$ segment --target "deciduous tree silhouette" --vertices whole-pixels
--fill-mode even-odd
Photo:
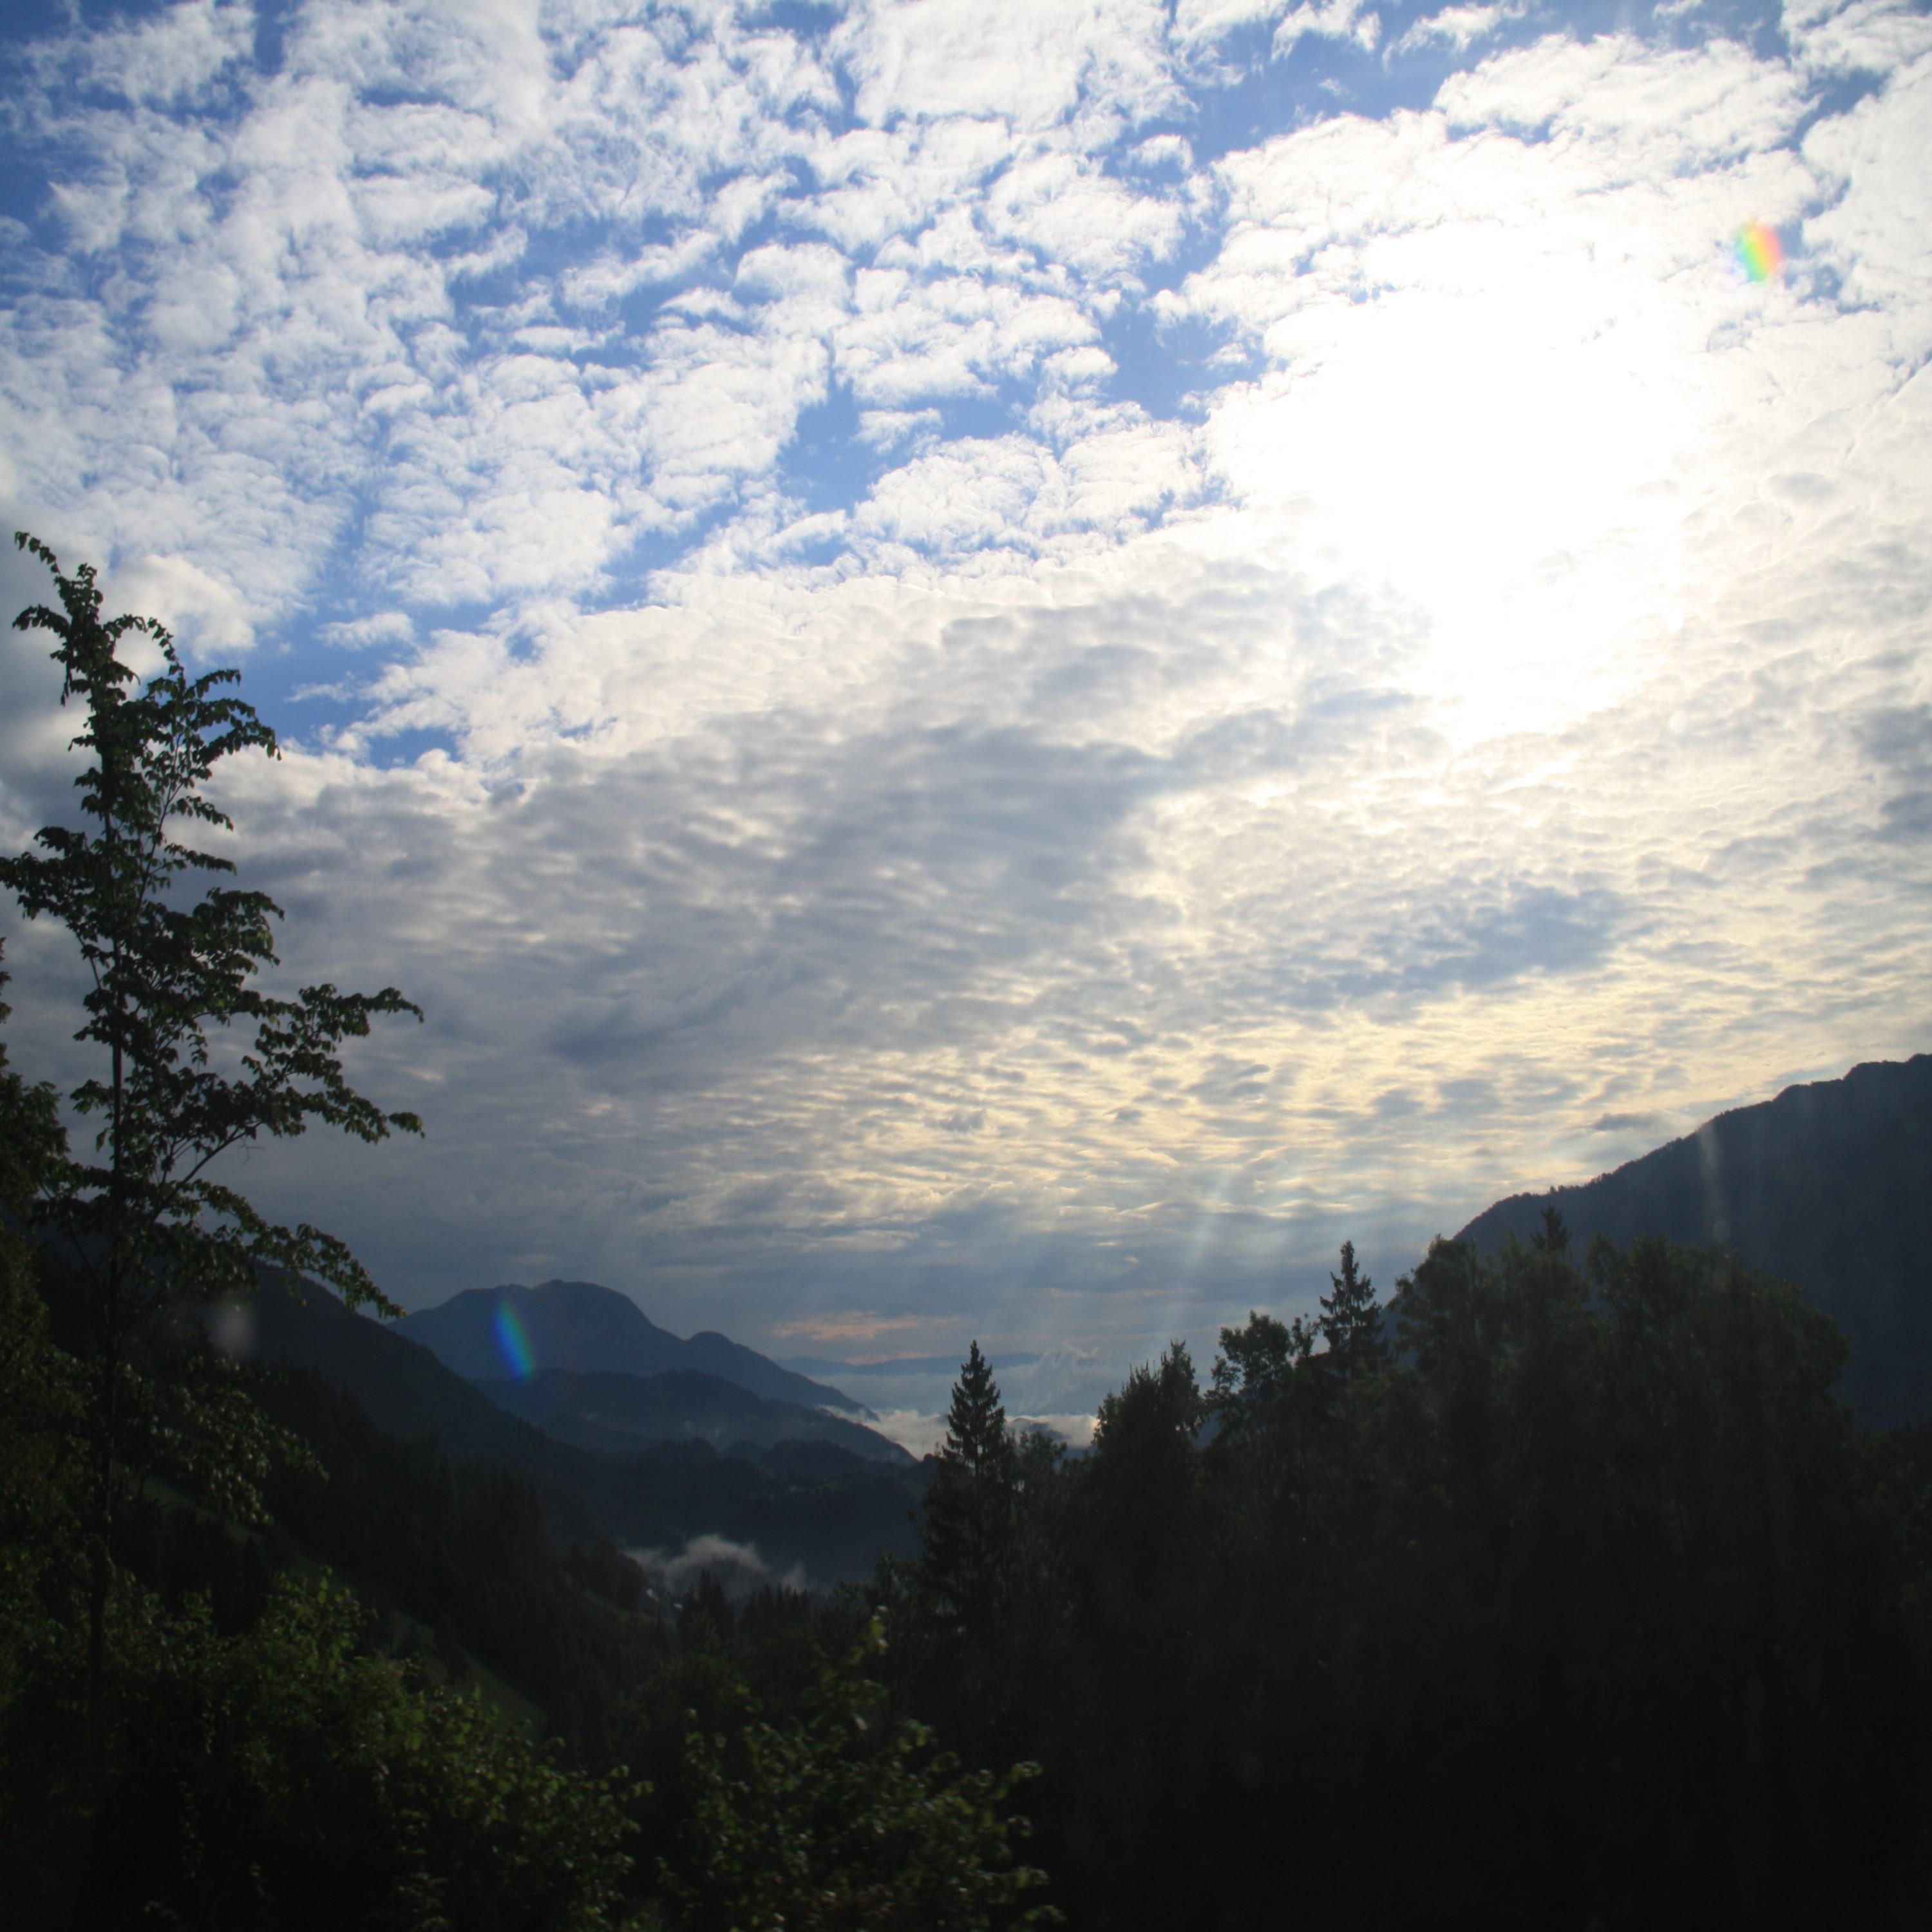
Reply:
[[[220,1155],[264,1138],[293,1138],[316,1122],[373,1142],[422,1126],[413,1114],[384,1112],[349,1086],[338,1056],[343,1041],[367,1035],[373,1017],[420,1011],[392,987],[370,996],[313,985],[292,999],[269,996],[251,982],[275,961],[272,923],[281,910],[266,894],[217,885],[190,904],[183,888],[194,874],[232,874],[233,863],[176,837],[181,821],[232,830],[201,790],[222,760],[249,750],[278,755],[275,735],[246,703],[220,693],[238,674],[222,669],[190,680],[166,628],[148,616],[105,617],[92,566],[64,574],[52,550],[22,532],[15,540],[51,570],[61,608],[35,604],[19,614],[16,628],[50,632],[63,675],[62,700],[83,708],[86,723],[72,744],[91,756],[76,784],[89,829],[46,826],[29,851],[0,860],[0,879],[29,918],[52,917],[74,934],[91,980],[76,1039],[98,1050],[102,1065],[69,1096],[77,1114],[98,1124],[90,1158],[62,1154],[44,1165],[28,1214],[47,1236],[69,1318],[67,1342],[84,1363],[89,1731],[97,1796],[108,1788],[104,1690],[115,1532],[125,1497],[142,1472],[163,1469],[232,1513],[252,1514],[273,1436],[224,1364],[172,1320],[184,1305],[251,1293],[262,1267],[321,1276],[350,1302],[396,1312],[345,1245],[315,1227],[276,1226],[210,1171]],[[118,650],[130,633],[145,634],[163,667],[143,684]]]

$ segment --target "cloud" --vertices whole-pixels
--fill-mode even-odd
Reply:
[[[1365,51],[1372,52],[1381,37],[1380,16],[1364,7],[1361,0],[1324,0],[1320,5],[1300,4],[1286,14],[1276,28],[1273,49],[1276,58],[1286,58],[1299,40],[1312,37],[1339,40],[1353,40]]]
[[[962,276],[921,281],[902,269],[863,270],[856,278],[854,316],[836,332],[838,373],[862,404],[894,409],[985,391],[1008,376],[1024,376],[1054,351],[1094,342],[1099,331],[1076,304],[1061,297],[1038,294]]]
[[[1040,154],[1016,163],[992,184],[987,207],[989,224],[998,235],[1032,245],[1046,261],[1064,263],[1083,276],[1102,284],[1132,275],[1145,263],[1171,256],[1181,239],[1186,218],[1174,197],[1133,194],[1087,160],[1060,153]]]
[[[208,105],[215,88],[251,52],[252,32],[246,10],[215,4],[215,0],[186,0],[154,19],[117,23],[113,29],[81,33],[62,41],[43,41],[28,56],[34,78],[43,87],[62,84],[112,96],[130,106],[182,110]]]
[[[1324,1288],[1333,1246],[1351,1236],[1387,1278],[1498,1192],[1596,1172],[1605,1133],[1924,1042],[1923,614],[1931,580],[1923,17],[1874,5],[1786,14],[1793,56],[1689,22],[1592,38],[1492,8],[1450,8],[1406,25],[1358,6],[856,4],[834,17],[651,6],[610,19],[508,9],[450,17],[315,0],[260,62],[240,12],[194,5],[28,46],[8,114],[0,482],[20,521],[104,566],[111,602],[169,615],[197,664],[238,656],[290,755],[225,777],[247,872],[286,905],[289,981],[394,980],[430,1018],[357,1046],[358,1082],[430,1120],[422,1144],[261,1150],[236,1180],[298,1216],[321,1200],[406,1302],[502,1276],[506,1252],[642,1292],[674,1326],[879,1334],[942,1354],[970,1328],[1018,1353],[1073,1346],[1112,1374],[1166,1340]],[[22,841],[67,798],[67,729],[28,640],[0,654],[1,814]],[[20,1039],[70,1071],[58,934],[8,931]],[[1730,243],[1755,218],[1785,236],[1784,277],[1749,283]],[[1075,1414],[1073,1384],[1026,1395],[1031,1414]]]
[[[1390,53],[1399,56],[1418,51],[1432,43],[1448,46],[1461,54],[1475,41],[1493,35],[1502,26],[1522,18],[1528,9],[1522,4],[1451,6],[1418,20],[1391,45]]]
[[[1076,116],[1084,104],[1132,126],[1175,104],[1175,93],[1161,50],[1165,10],[1147,0],[1102,0],[1077,8],[1050,8],[1018,0],[873,0],[854,8],[832,38],[833,50],[857,80],[856,112],[866,124],[886,126],[900,116],[928,122],[956,116],[1002,118],[1023,131],[1050,128]]]
[[[1802,113],[1803,89],[1798,77],[1774,64],[1760,62],[1736,44],[1721,41],[1693,50],[1653,50],[1610,36],[1584,43],[1552,34],[1527,47],[1501,53],[1472,72],[1452,76],[1438,94],[1438,104],[1456,127],[1493,125],[1528,130],[1547,129],[1552,139],[1614,143],[1619,154],[1703,164],[1778,147]]]
[[[1782,9],[1782,24],[1796,58],[1821,73],[1888,72],[1917,62],[1932,49],[1932,24],[1920,10],[1894,0],[1789,0]]]
[[[942,1306],[956,1268],[1035,1251],[1018,1280],[1069,1264],[1037,1202],[1076,1204],[1101,1253],[1140,1253],[1155,1272],[1181,1270],[1203,1226],[1184,1204],[1120,1222],[1149,1172],[1185,1203],[1215,1144],[1300,1149],[1276,1180],[1258,1170],[1256,1204],[1324,1198],[1372,1144],[1384,1180],[1346,1184],[1364,1209],[1424,1144],[1350,1092],[1350,1064],[1395,1019],[1450,1078],[1503,992],[1526,1014],[1593,1011],[1609,1058],[1650,1028],[1636,946],[1665,952],[1684,928],[1632,919],[1644,871],[1619,891],[1471,874],[1491,838],[1486,777],[1468,771],[1437,851],[1342,823],[1322,838],[1284,800],[1324,796],[1343,769],[1426,794],[1451,768],[1389,713],[1341,705],[1315,663],[1301,718],[1237,741],[1222,728],[1132,742],[1176,704],[1215,715],[1222,679],[1252,679],[1268,650],[1241,643],[1253,610],[1295,611],[1293,586],[1276,582],[1236,604],[1208,576],[1189,602],[1105,606],[952,629],[944,658],[901,658],[884,682],[911,716],[964,712],[959,724],[840,729],[829,713],[740,720],[729,741],[669,740],[652,752],[525,763],[533,787],[480,812],[453,769],[361,778],[344,766],[285,824],[254,814],[264,884],[334,910],[312,932],[386,966],[436,1017],[412,1054],[440,1070],[430,1166],[470,1174],[478,1250],[532,1217],[594,1232],[593,1275],[644,1244],[660,1286],[786,1271],[799,1295],[820,1264],[849,1300],[856,1268],[890,1314]],[[1536,1066],[1488,1048],[1474,1133],[1521,1109]],[[1200,1252],[1238,1280],[1242,1246],[1280,1237],[1216,1232]],[[397,890],[350,917],[340,892],[388,869]],[[1007,710],[1059,721],[1055,736],[967,718]],[[1192,687],[1156,640],[1180,634],[1201,649]],[[1612,730],[1588,750],[1612,772],[1631,753]],[[1580,796],[1631,796],[1628,783],[1571,778]],[[948,1212],[978,1194],[982,1218],[945,1236]],[[1686,749],[1683,778],[1711,785],[1708,751]],[[1546,838],[1541,862],[1558,881],[1576,864]],[[1684,796],[1651,778],[1662,826]],[[1634,1006],[1596,1004],[1621,980]],[[1736,763],[1718,788],[1737,812]],[[343,970],[312,951],[300,970]]]
[[[1932,706],[1881,706],[1860,722],[1858,733],[1865,753],[1885,773],[1889,782],[1889,794],[1882,801],[1880,836],[1892,841],[1922,841],[1932,829]]]
[[[1802,152],[1832,192],[1831,204],[1805,220],[1803,232],[1806,247],[1817,250],[1839,271],[1847,300],[1869,303],[1886,315],[1894,334],[1897,359],[1910,368],[1922,359],[1932,336],[1925,311],[1932,273],[1915,214],[1932,184],[1932,154],[1922,131],[1932,105],[1932,33],[1927,34],[1927,49],[1911,67],[1889,77],[1882,90],[1859,101],[1848,114],[1816,123],[1807,134]]]
[[[414,637],[416,629],[410,617],[401,611],[390,610],[376,613],[367,617],[327,626],[322,634],[331,645],[353,650],[392,646],[409,643]]]
[[[1175,12],[1175,33],[1184,45],[1196,47],[1222,39],[1235,30],[1269,22],[1285,10],[1287,0],[1178,0]]]
[[[232,586],[222,584],[184,557],[148,556],[132,560],[118,572],[116,587],[129,609],[160,617],[201,660],[244,655],[255,644],[254,632],[243,602]]]
[[[677,1598],[692,1586],[701,1575],[716,1577],[734,1600],[773,1582],[783,1589],[802,1590],[806,1586],[802,1565],[795,1564],[783,1575],[776,1578],[754,1543],[735,1541],[716,1532],[691,1537],[679,1550],[670,1553],[653,1548],[636,1548],[625,1552],[629,1560],[638,1564],[654,1586],[661,1586],[666,1597]]]

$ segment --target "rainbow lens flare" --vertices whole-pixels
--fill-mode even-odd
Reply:
[[[503,1360],[513,1378],[526,1378],[535,1368],[535,1354],[530,1340],[515,1310],[507,1300],[499,1302],[494,1318],[495,1336]]]
[[[1777,230],[1766,224],[1754,220],[1738,229],[1732,243],[1736,258],[1752,281],[1763,282],[1774,278],[1781,272],[1784,251]]]

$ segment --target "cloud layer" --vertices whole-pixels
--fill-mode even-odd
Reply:
[[[430,1016],[358,1058],[368,1089],[429,1121],[422,1146],[265,1150],[236,1180],[349,1236],[406,1303],[508,1276],[587,1276],[635,1291],[659,1319],[848,1354],[1070,1345],[1121,1360],[1316,1288],[1344,1236],[1387,1276],[1500,1192],[1592,1174],[1723,1106],[1925,1046],[1932,422],[1932,22],[1910,7],[1664,8],[1618,27],[1527,8],[1202,4],[304,5],[272,14],[195,0],[88,29],[10,30],[0,490],[13,521],[105,566],[115,604],[165,616],[196,664],[238,661],[290,755],[229,777],[248,877],[285,904],[289,974],[403,986]],[[34,640],[14,640],[0,722],[7,845],[66,807],[64,728]],[[64,1072],[61,937],[4,916],[18,1061]],[[1753,283],[1730,251],[1746,220],[1780,229],[1786,273]],[[10,560],[14,608],[44,586]]]

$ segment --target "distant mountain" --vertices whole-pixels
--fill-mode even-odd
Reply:
[[[871,1461],[910,1466],[916,1460],[899,1445],[871,1429],[799,1404],[765,1400],[717,1376],[684,1369],[647,1376],[547,1369],[521,1379],[479,1384],[500,1406],[542,1429],[553,1438],[602,1454],[628,1454],[663,1442],[703,1439],[720,1450],[772,1448],[784,1442],[826,1442]]]
[[[956,1377],[964,1364],[963,1354],[919,1358],[898,1358],[867,1364],[854,1364],[841,1360],[811,1357],[790,1357],[779,1359],[780,1366],[808,1376],[837,1376],[842,1379],[944,1373]],[[1037,1353],[987,1357],[988,1366],[998,1371],[1033,1366],[1041,1359]]]
[[[799,1375],[718,1333],[705,1330],[685,1340],[653,1324],[627,1295],[592,1282],[550,1281],[533,1288],[518,1285],[465,1291],[437,1306],[408,1315],[395,1324],[397,1331],[420,1343],[466,1379],[481,1383],[508,1381],[548,1369],[650,1377],[674,1371],[692,1371],[718,1378],[766,1400],[866,1415],[871,1412],[843,1391]]]
[[[507,1413],[481,1390],[446,1367],[428,1349],[398,1334],[396,1327],[352,1312],[327,1288],[310,1284],[298,1298],[283,1285],[266,1282],[250,1302],[214,1328],[224,1346],[266,1367],[284,1365],[309,1370],[353,1396],[376,1429],[403,1438],[434,1433],[450,1456],[500,1461],[544,1485],[552,1484],[580,1500],[590,1461],[580,1451],[554,1442],[529,1424]]]
[[[1502,1200],[1467,1226],[1457,1238],[1493,1250],[1513,1231],[1527,1239],[1550,1204],[1561,1210],[1578,1250],[1598,1232],[1621,1244],[1644,1233],[1691,1244],[1728,1244],[1752,1267],[1792,1281],[1846,1330],[1852,1343],[1846,1390],[1855,1411],[1868,1426],[1894,1426],[1932,1414],[1932,1056],[1918,1054],[1906,1062],[1862,1064],[1840,1080],[1790,1087],[1768,1102],[1720,1114],[1690,1134],[1588,1184]]]
[[[543,1499],[554,1537],[563,1546],[599,1530],[623,1543],[674,1550],[706,1533],[756,1545],[775,1575],[799,1565],[819,1586],[870,1576],[881,1550],[909,1556],[918,1547],[912,1523],[926,1472],[890,1444],[892,1461],[821,1438],[722,1454],[701,1436],[607,1456],[554,1438],[506,1409],[392,1326],[350,1312],[328,1290],[311,1286],[301,1299],[266,1283],[238,1318],[218,1318],[214,1324],[226,1346],[262,1365],[309,1370],[353,1396],[377,1428],[404,1439],[434,1432],[451,1456],[498,1461],[533,1481]],[[809,1419],[835,1429],[856,1426],[802,1409]]]

